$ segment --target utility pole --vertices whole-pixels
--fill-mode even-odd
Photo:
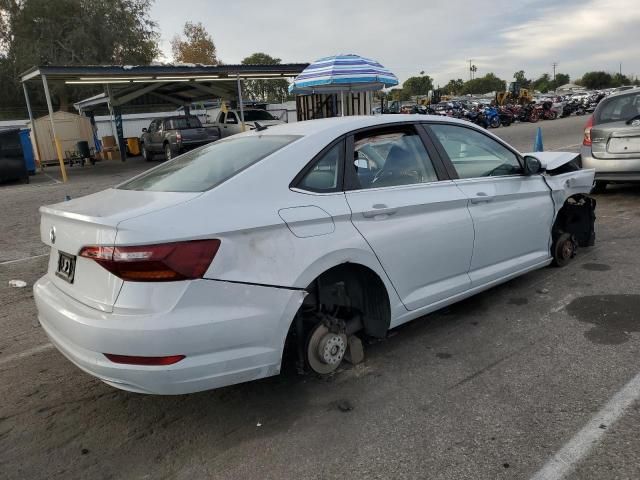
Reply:
[[[472,80],[472,74],[473,70],[472,69],[472,65],[473,59],[469,59],[469,80]]]
[[[558,65],[557,61],[552,63],[553,69],[553,79],[554,83],[556,79],[556,68]]]
[[[619,72],[621,78],[622,76],[622,64],[620,61],[619,68]]]

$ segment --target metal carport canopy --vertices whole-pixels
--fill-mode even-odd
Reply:
[[[223,98],[238,95],[237,79],[245,80],[290,78],[298,75],[309,64],[247,65],[195,65],[107,66],[35,66],[20,75],[21,82],[31,82],[43,79],[47,82],[56,81],[71,85],[110,85],[112,105],[122,105],[142,95],[149,93],[168,102],[180,105],[188,104],[193,101],[208,99],[214,96]]]
[[[49,89],[49,81],[62,82],[69,85],[103,85],[111,106],[121,106],[143,95],[148,94],[167,102],[188,107],[192,102],[216,97],[225,98],[237,96],[241,101],[241,80],[271,80],[295,77],[307,67],[306,62],[292,64],[260,65],[211,65],[189,64],[130,66],[126,65],[84,66],[35,66],[20,75],[30,119],[32,126],[34,120],[28,94],[27,85],[41,80],[44,89],[54,138],[64,182],[67,178],[62,153],[56,133],[53,118],[53,109]],[[242,100],[239,104],[243,121]]]

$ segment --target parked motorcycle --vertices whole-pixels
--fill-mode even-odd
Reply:
[[[540,108],[537,106],[539,113],[540,117],[546,120],[555,120],[557,117],[557,113],[552,107],[552,101],[544,101],[540,106]]]
[[[521,107],[519,111],[518,118],[520,121],[524,121],[528,122],[535,123],[539,120],[539,114],[540,116],[539,110],[533,102],[529,104]]]
[[[497,128],[501,126],[501,120],[500,115],[496,107],[491,106],[485,108],[483,113],[489,126],[492,128]]]
[[[514,114],[509,108],[505,107],[500,107],[498,110],[500,118],[500,121],[503,126],[509,126],[515,121],[515,117]]]

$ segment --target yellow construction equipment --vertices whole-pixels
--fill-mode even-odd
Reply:
[[[530,89],[521,88],[519,83],[515,82],[511,82],[508,91],[496,92],[496,102],[498,105],[515,104],[525,105],[530,103],[534,100]]]

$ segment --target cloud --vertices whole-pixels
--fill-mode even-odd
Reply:
[[[551,55],[586,44],[592,49],[598,49],[599,43],[603,41],[610,43],[611,37],[622,40],[625,35],[633,34],[638,35],[637,25],[640,20],[640,11],[637,0],[593,0],[579,5],[567,5],[545,9],[540,16],[515,26],[504,29],[501,35],[507,45],[507,55],[516,56],[523,58],[547,58]],[[623,46],[627,42],[618,44]]]
[[[262,51],[288,62],[309,62],[326,55],[351,52],[376,59],[396,73],[401,81],[422,71],[434,77],[436,84],[444,85],[451,78],[468,78],[468,59],[474,59],[479,76],[491,71],[509,81],[514,72],[523,69],[530,78],[551,71],[551,62],[560,62],[560,72],[571,74],[572,78],[593,69],[618,70],[618,62],[623,62],[623,73],[640,73],[640,50],[638,28],[640,17],[639,0],[484,0],[401,0],[325,0],[310,4],[296,0],[269,2],[254,0],[191,0],[179,9],[174,0],[157,0],[150,15],[159,22],[164,47],[169,59],[168,39],[180,31],[185,21],[201,21],[214,38],[220,58],[227,63],[236,63],[252,53]]]

